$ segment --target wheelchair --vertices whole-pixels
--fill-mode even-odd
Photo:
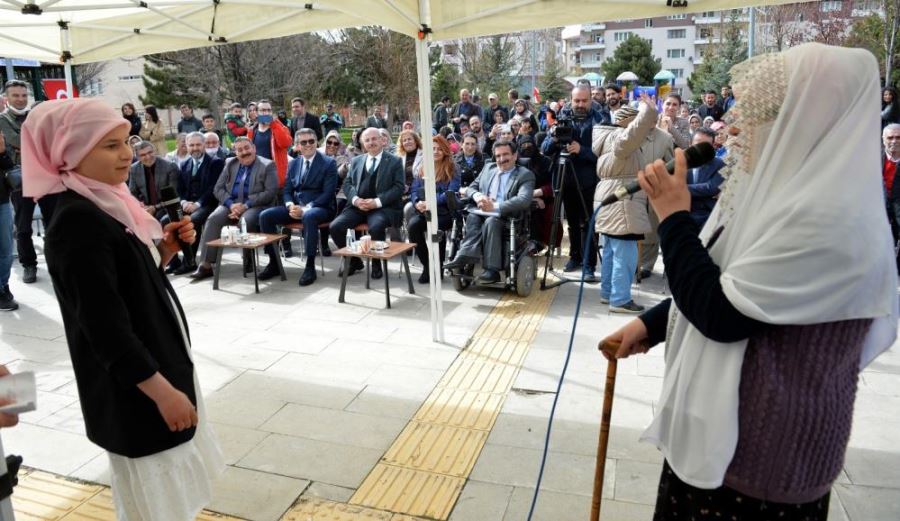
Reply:
[[[506,240],[507,254],[503,270],[506,276],[498,284],[503,284],[505,289],[515,290],[518,296],[526,297],[531,294],[537,275],[537,261],[536,256],[540,251],[540,246],[530,238],[530,210],[507,220],[508,235]],[[448,206],[453,216],[453,222],[447,243],[447,259],[454,258],[458,252],[464,236],[467,207],[475,204],[468,198],[461,198],[455,193],[448,192]],[[476,282],[473,265],[469,265],[457,270],[447,269],[445,274],[450,277],[456,290],[463,291]]]

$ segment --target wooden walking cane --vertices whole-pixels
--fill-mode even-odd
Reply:
[[[590,521],[599,521],[602,492],[608,443],[617,367],[617,360],[614,356],[621,344],[614,342],[605,342],[601,341],[597,348],[611,356],[608,364],[604,389],[604,397],[595,471],[591,514]]]
[[[613,341],[601,341],[598,345],[599,349],[611,357],[608,364],[604,389],[604,399],[598,444],[597,459],[595,470],[591,517],[589,521],[599,521],[606,457],[607,453],[613,400],[615,388],[617,365],[617,360],[615,356],[620,347],[620,343]],[[644,344],[645,351],[648,347],[643,339],[639,344]]]

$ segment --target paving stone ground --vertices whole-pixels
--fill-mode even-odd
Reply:
[[[393,309],[385,310],[382,283],[365,291],[361,274],[350,278],[346,304],[338,304],[337,259],[325,259],[326,276],[307,288],[297,287],[303,260],[287,259],[288,282],[263,282],[260,295],[254,294],[252,280],[241,278],[239,256],[227,254],[219,292],[207,281],[192,285],[186,277],[172,279],[189,319],[195,359],[209,414],[229,465],[217,484],[210,510],[255,521],[278,521],[292,505],[313,505],[318,500],[347,502],[439,381],[503,293],[493,288],[472,288],[460,294],[445,284],[446,343],[432,343],[427,286],[416,285],[417,295],[408,295],[394,263],[391,267]],[[105,453],[86,439],[60,316],[42,256],[38,283],[22,285],[20,267],[15,266],[10,286],[22,308],[0,316],[0,361],[14,371],[34,370],[38,375],[39,410],[22,416],[20,426],[0,432],[5,450],[22,455],[31,468],[101,484],[109,483]],[[480,455],[449,518],[453,520],[520,520],[526,517],[533,491],[549,414],[572,325],[578,286],[568,283],[559,289]],[[596,352],[597,340],[629,320],[609,313],[593,286],[586,287],[573,353],[559,400],[548,460],[535,519],[580,520],[588,518],[606,363]],[[845,469],[832,494],[831,521],[896,521],[900,516],[900,350],[895,346],[862,373]],[[604,520],[650,520],[662,458],[653,447],[636,441],[650,420],[659,395],[664,367],[661,348],[619,363],[604,495]],[[637,302],[651,305],[666,294],[658,272],[634,291]]]

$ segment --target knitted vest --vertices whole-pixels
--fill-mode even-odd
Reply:
[[[741,372],[739,412],[739,437],[736,450],[725,477],[725,485],[752,497],[782,503],[805,503],[819,498],[828,492],[841,470],[850,433],[861,351],[871,320],[861,319],[802,326],[774,326],[751,338],[748,344]]]

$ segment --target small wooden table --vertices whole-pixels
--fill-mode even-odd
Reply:
[[[235,248],[243,250],[252,250],[251,257],[253,269],[255,292],[259,294],[258,275],[258,254],[259,248],[271,244],[275,244],[278,250],[275,256],[276,261],[282,281],[286,280],[286,275],[281,260],[281,241],[287,235],[279,234],[250,233],[250,238],[263,237],[262,239],[239,244],[231,242],[226,243],[219,239],[207,242],[207,246],[218,248],[216,258],[216,264],[214,274],[213,290],[218,290],[220,273],[224,248]],[[247,276],[247,272],[243,271],[244,278]]]
[[[390,247],[380,253],[376,253],[372,248],[368,253],[354,252],[345,247],[333,252],[336,256],[341,256],[342,281],[338,300],[341,304],[345,302],[345,290],[349,272],[350,258],[364,259],[366,263],[366,288],[369,289],[369,260],[381,261],[385,288],[386,308],[391,309],[388,268],[387,261],[399,256],[407,278],[409,293],[415,294],[407,258],[407,253],[415,248],[416,244],[396,241],[392,241]]]

